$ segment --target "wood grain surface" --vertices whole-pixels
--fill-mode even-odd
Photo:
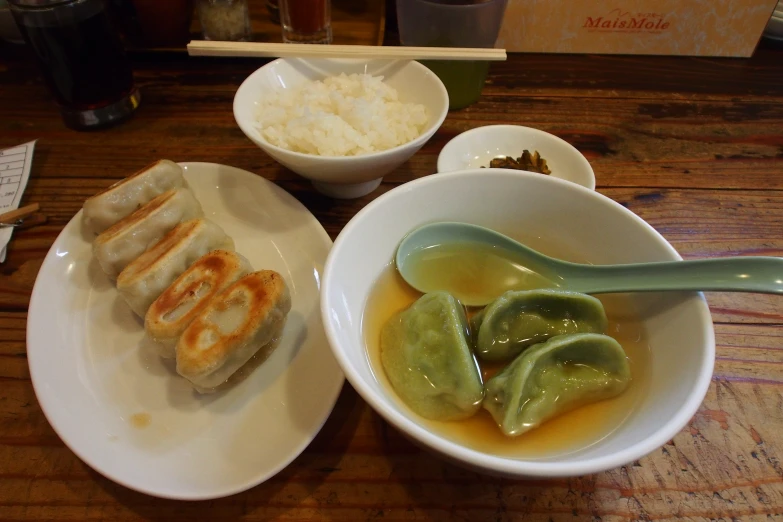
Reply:
[[[24,202],[40,202],[46,222],[15,232],[6,262],[0,265],[0,520],[335,520],[553,520],[783,520],[783,297],[716,293],[708,295],[718,343],[714,378],[704,403],[687,428],[662,447],[641,460],[609,472],[572,479],[531,481],[490,478],[460,469],[416,448],[379,418],[346,383],[331,418],[311,446],[278,476],[247,492],[224,499],[191,504],[150,498],[112,483],[87,467],[64,446],[42,415],[31,385],[25,353],[26,310],[34,280],[48,248],[85,198],[154,159],[218,162],[249,170],[279,184],[306,205],[334,238],[349,219],[372,199],[398,185],[434,172],[438,152],[449,139],[467,129],[491,123],[519,123],[552,132],[576,146],[594,166],[599,190],[647,220],[687,258],[738,255],[783,255],[783,50],[766,43],[748,60],[696,58],[512,55],[507,63],[493,64],[481,101],[465,110],[451,113],[441,129],[417,155],[389,176],[375,193],[354,201],[334,201],[315,193],[307,182],[276,164],[244,137],[234,122],[230,104],[240,82],[263,61],[190,59],[179,54],[134,55],[135,74],[143,94],[142,106],[131,121],[104,131],[82,133],[65,129],[26,49],[0,43],[0,149],[38,138],[32,174]]]

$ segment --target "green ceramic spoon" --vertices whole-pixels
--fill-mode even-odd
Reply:
[[[418,280],[412,266],[416,259],[416,252],[426,248],[453,243],[474,243],[499,249],[501,255],[540,274],[562,289],[589,294],[654,291],[729,291],[783,294],[783,257],[743,257],[617,265],[590,265],[571,263],[546,256],[504,235],[483,227],[462,223],[442,222],[425,225],[410,232],[398,246],[395,259],[396,266],[403,279],[419,291],[425,292],[446,289],[428,288],[427,282]],[[484,295],[454,295],[468,306],[484,306],[494,298]]]

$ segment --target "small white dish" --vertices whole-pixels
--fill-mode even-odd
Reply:
[[[711,315],[703,295],[696,292],[642,293],[628,294],[619,315],[626,314],[645,331],[650,354],[643,367],[647,376],[626,417],[615,424],[613,431],[585,445],[533,457],[505,457],[465,445],[439,431],[402,404],[368,356],[362,322],[368,297],[379,276],[390,267],[399,241],[416,226],[439,221],[457,221],[485,226],[520,240],[546,254],[599,265],[655,261],[673,261],[681,259],[674,248],[648,224],[620,204],[592,190],[550,176],[502,169],[477,169],[421,178],[390,190],[361,209],[340,232],[326,262],[320,305],[329,342],[349,382],[377,413],[410,438],[439,455],[475,470],[495,475],[517,477],[558,477],[588,475],[628,464],[652,452],[673,438],[692,418],[709,388],[714,363],[715,341]]]
[[[90,240],[81,230],[81,211],[72,219],[53,244],[38,275],[30,303],[27,331],[27,352],[32,381],[39,402],[49,422],[66,445],[88,465],[110,479],[129,488],[158,497],[191,500],[218,498],[246,490],[273,476],[300,454],[321,428],[333,408],[344,378],[327,345],[319,311],[319,287],[323,264],[332,243],[318,221],[293,196],[257,175],[233,167],[204,163],[183,163],[185,176],[208,217],[234,238],[237,251],[247,257],[256,269],[268,268],[280,272],[289,284],[293,305],[279,346],[265,362],[232,388],[209,395],[199,395],[163,359],[138,345],[143,336],[143,322],[132,313],[92,257]]]
[[[492,159],[501,156],[511,156],[518,158],[525,148],[531,152],[537,151],[546,161],[551,172],[550,176],[567,180],[590,189],[595,190],[595,175],[587,159],[574,147],[560,138],[544,131],[528,127],[515,125],[489,125],[475,128],[462,133],[448,142],[438,156],[437,169],[439,173],[488,167]]]
[[[344,199],[361,197],[377,189],[384,176],[406,161],[422,147],[442,124],[448,112],[448,95],[442,81],[426,67],[415,61],[339,59],[277,59],[255,71],[241,84],[234,98],[233,110],[236,121],[243,133],[277,162],[311,181],[316,190],[331,197]],[[400,101],[424,104],[429,112],[429,122],[420,136],[412,141],[385,151],[356,156],[331,157],[299,153],[272,145],[262,137],[255,126],[256,105],[266,91],[279,88],[291,88],[309,81],[320,80],[341,73],[364,73],[384,77],[384,82],[398,90]]]

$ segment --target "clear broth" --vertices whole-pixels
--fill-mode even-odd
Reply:
[[[506,457],[531,459],[552,457],[582,450],[598,442],[616,430],[631,413],[644,395],[649,379],[649,347],[643,326],[628,296],[618,294],[597,296],[603,303],[609,319],[607,334],[613,336],[623,347],[631,365],[632,381],[624,393],[615,398],[584,406],[553,419],[532,430],[514,438],[504,436],[488,412],[482,408],[475,416],[465,420],[450,422],[433,421],[419,417],[397,397],[383,370],[380,355],[380,332],[383,326],[393,315],[409,306],[422,295],[404,282],[391,263],[383,272],[371,290],[362,320],[362,327],[371,368],[378,381],[411,417],[418,417],[420,423],[439,435],[469,448],[489,454]],[[484,269],[488,266],[498,268],[498,277],[505,273],[519,273],[518,268],[497,266],[504,261],[488,251],[469,254],[470,263],[456,263],[454,256],[449,255],[431,258],[426,269],[438,282],[472,289],[477,281],[486,280],[492,272]],[[485,380],[504,367],[479,362]],[[528,289],[554,285],[540,284],[539,276],[530,276],[525,279],[529,284]],[[513,288],[522,289],[525,285],[515,284]],[[481,256],[489,258],[481,262]],[[468,309],[469,315],[476,310]]]
[[[556,288],[557,284],[534,269],[515,262],[505,255],[504,251],[481,245],[468,245],[464,243],[448,243],[412,252],[406,261],[406,265],[410,266],[416,281],[425,282],[427,291],[447,289],[464,303],[490,302],[508,290],[521,290],[537,288]]]

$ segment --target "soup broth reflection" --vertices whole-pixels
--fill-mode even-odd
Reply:
[[[631,365],[632,381],[627,390],[615,398],[584,406],[548,421],[539,427],[514,438],[504,436],[488,412],[482,409],[474,416],[466,420],[450,422],[433,421],[420,417],[413,412],[398,398],[385,375],[380,358],[380,332],[383,326],[393,315],[409,306],[422,295],[404,282],[393,266],[388,265],[371,290],[362,321],[362,327],[371,367],[375,377],[401,409],[430,430],[447,439],[478,451],[499,456],[517,458],[546,458],[582,450],[598,442],[609,435],[622,424],[640,401],[648,384],[649,348],[643,326],[634,313],[630,297],[622,295],[597,296],[602,301],[609,319],[607,334],[613,337],[623,346]],[[467,288],[475,288],[474,283],[477,279],[486,280],[490,273],[482,269],[472,272],[468,267],[497,266],[499,261],[495,259],[481,261],[474,255],[469,264],[460,264],[444,255],[442,264],[432,260],[426,269],[442,282]],[[488,363],[479,361],[484,382],[504,367],[507,363]],[[539,277],[530,276],[528,289],[542,287]],[[493,290],[502,293],[502,289],[496,285]],[[477,311],[468,308],[468,316]],[[513,267],[499,270],[509,270],[520,271]],[[524,289],[517,283],[515,289]]]

